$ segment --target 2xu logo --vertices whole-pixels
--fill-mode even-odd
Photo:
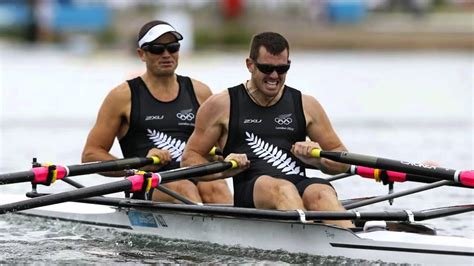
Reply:
[[[438,168],[436,166],[428,165],[420,163],[413,163],[405,161],[400,161],[400,163],[406,165],[410,166],[414,166],[428,169],[434,169]]]
[[[262,119],[244,119],[244,124],[248,124],[253,123],[258,124],[262,122]]]

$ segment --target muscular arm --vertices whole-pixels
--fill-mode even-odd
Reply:
[[[129,121],[129,116],[131,105],[131,96],[128,84],[123,83],[111,91],[107,96],[101,106],[98,114],[96,122],[89,134],[82,154],[82,162],[100,161],[117,159],[118,158],[109,153],[114,141],[115,137],[123,137],[128,129]],[[115,172],[101,173],[108,176],[122,176],[124,175],[123,171],[119,171]]]
[[[199,104],[202,105],[212,94],[212,93],[209,87],[205,84],[197,80],[193,79],[192,78],[192,83],[194,88],[195,94],[197,98]]]
[[[334,130],[326,113],[321,105],[313,96],[303,95],[302,102],[303,100],[303,108],[305,115],[307,126],[307,133],[311,141],[318,143],[322,150],[329,151],[348,151]],[[349,165],[335,162],[327,159],[318,159],[313,161],[316,165],[322,171],[329,174],[333,174],[345,172],[349,169]]]
[[[201,164],[209,162],[206,158],[213,145],[217,143],[221,144],[221,147],[225,143],[227,136],[227,128],[229,117],[230,101],[227,92],[223,92],[212,96],[201,106],[197,113],[196,122],[194,131],[188,140],[181,162],[181,166],[187,166]],[[239,165],[239,169],[226,171],[212,175],[201,177],[200,180],[206,181],[224,178],[234,175],[248,167],[249,163],[244,156],[231,154],[225,160],[235,159]]]

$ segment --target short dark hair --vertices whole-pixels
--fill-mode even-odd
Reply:
[[[250,47],[250,53],[249,57],[254,60],[256,60],[259,54],[259,50],[261,46],[265,47],[267,51],[273,55],[281,54],[286,48],[289,56],[289,46],[288,42],[281,34],[273,32],[263,32],[253,36]]]
[[[170,24],[164,21],[158,20],[153,20],[143,25],[140,30],[138,36],[137,41],[138,41],[152,28],[157,25],[163,24],[167,24],[170,25]]]

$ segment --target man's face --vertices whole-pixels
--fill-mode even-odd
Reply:
[[[155,75],[160,76],[164,76],[173,75],[178,65],[179,57],[179,43],[173,34],[167,33],[150,43],[143,47],[138,49],[138,53],[141,59],[146,63],[147,69],[149,71]]]
[[[273,55],[267,51],[265,47],[261,46],[259,49],[259,54],[256,60],[247,59],[247,66],[250,72],[252,77],[252,81],[261,93],[268,97],[273,97],[278,94],[285,82],[287,70],[285,66],[289,65],[288,55],[288,51],[286,48],[281,54]],[[278,71],[281,73],[280,75]]]

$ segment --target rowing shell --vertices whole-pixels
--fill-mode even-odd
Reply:
[[[117,207],[71,202],[64,203],[23,211],[21,214],[50,218],[112,228],[138,234],[153,235],[165,238],[208,242],[222,245],[257,248],[267,250],[282,250],[292,253],[304,253],[321,256],[340,256],[349,258],[398,263],[468,265],[474,265],[474,240],[465,238],[383,230],[369,231],[359,231],[344,229],[336,226],[293,220],[281,220],[266,218],[258,218],[259,210],[220,206],[207,206],[155,203],[146,201],[111,198],[118,203]],[[224,213],[240,213],[244,215],[230,215]],[[255,213],[250,217],[244,217],[246,213]],[[263,214],[271,214],[278,211],[268,211]],[[9,201],[19,200],[9,196]]]

